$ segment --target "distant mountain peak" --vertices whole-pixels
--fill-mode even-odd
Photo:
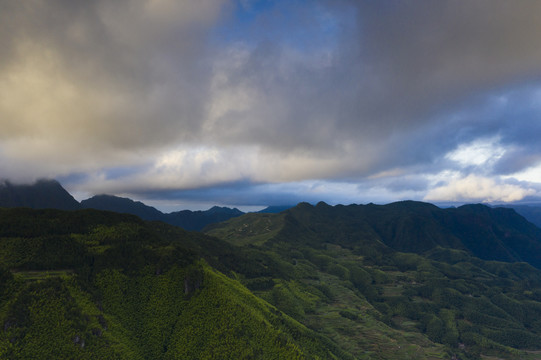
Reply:
[[[316,206],[316,207],[323,208],[330,207],[332,206],[323,201],[321,201],[317,203]]]
[[[101,194],[92,197],[81,202],[81,206],[84,208],[91,208],[99,210],[113,211],[115,212],[132,214],[146,220],[161,220],[163,216],[163,213],[153,207],[145,205],[144,203],[127,198],[111,195]]]
[[[257,212],[262,213],[279,213],[287,210],[295,206],[296,205],[271,205]]]
[[[307,202],[300,202],[293,208],[302,209],[313,209],[314,207],[313,205]]]
[[[205,212],[212,213],[224,213],[222,212],[234,213],[243,214],[243,212],[236,208],[222,207],[218,206],[214,206],[209,209]]]

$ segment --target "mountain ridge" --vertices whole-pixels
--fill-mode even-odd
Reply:
[[[513,210],[505,208],[493,208],[480,204],[464,205],[457,208],[442,209],[432,204],[413,201],[403,201],[382,205],[341,205],[331,206],[321,202],[314,206],[304,202],[283,212],[281,217],[267,214],[267,222],[279,221],[280,225],[273,224],[273,228],[281,228],[265,241],[284,241],[292,238],[318,246],[327,243],[353,248],[361,241],[372,246],[385,246],[397,251],[411,252],[421,254],[437,247],[465,250],[480,259],[511,262],[523,261],[541,269],[541,230]],[[255,216],[248,217],[244,215],[221,224],[216,224],[204,230],[208,234],[228,239],[235,238],[237,242],[249,233],[252,238],[262,239],[269,231],[259,225],[255,225],[259,218]],[[234,229],[244,229],[244,232],[229,230]]]
[[[84,200],[79,203],[56,180],[41,179],[30,185],[13,184],[5,179],[0,184],[0,207],[27,207],[35,209],[47,209],[74,210],[90,208],[100,210],[131,214],[138,216],[144,220],[159,220],[192,231],[198,231],[211,223],[223,221],[235,216],[241,216],[243,212],[235,208],[220,207],[216,206],[204,211],[183,210],[169,213],[164,213],[155,208],[138,201],[127,198],[107,194],[96,195]]]
[[[160,211],[139,201],[134,201],[130,199],[111,195],[101,194],[81,201],[80,203],[82,208],[91,208],[101,210],[123,213],[129,213],[140,217],[145,220],[161,220],[164,214]]]
[[[183,210],[166,213],[144,203],[127,198],[107,194],[95,195],[78,203],[70,193],[66,191],[58,181],[49,179],[39,179],[34,184],[26,185],[14,184],[7,180],[0,181],[0,207],[26,207],[38,209],[53,208],[64,210],[72,210],[87,208],[133,214],[145,220],[158,220],[193,231],[201,231],[208,225],[228,220],[246,213],[234,208],[214,206],[207,210]],[[433,204],[409,200],[403,200],[384,205],[378,205],[370,203],[365,205],[354,204],[348,205],[335,205],[339,207],[355,205],[366,206],[376,209],[380,206],[388,206],[397,210],[405,206],[416,206],[417,211],[429,212],[440,208]],[[499,205],[492,208],[511,208],[536,226],[541,227],[541,207],[517,205]],[[295,205],[268,206],[258,212],[271,214],[285,212],[302,204],[312,206],[308,203],[302,203]],[[320,207],[329,206],[325,202],[320,202]]]

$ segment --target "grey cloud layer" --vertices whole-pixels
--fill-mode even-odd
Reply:
[[[406,172],[436,174],[442,171],[475,171],[481,176],[512,174],[541,162],[541,149],[534,134],[539,134],[539,95],[535,93],[541,71],[541,2],[524,0],[519,3],[504,0],[418,1],[319,1],[307,6],[294,1],[278,2],[246,23],[234,23],[235,3],[224,0],[186,1],[29,1],[0,3],[0,127],[0,171],[7,177],[57,176],[89,171],[91,181],[106,180],[100,189],[120,189],[124,183],[134,192],[146,187],[164,191],[238,181],[258,183],[318,179],[372,182],[365,179],[387,173],[389,191],[405,188],[418,192],[434,183],[425,178],[403,177]],[[488,168],[464,169],[444,156],[461,144],[495,136],[508,151]],[[138,166],[141,172],[127,179],[105,180],[108,168]]]
[[[484,108],[493,108],[492,96],[506,92],[508,86],[520,86],[524,79],[532,80],[540,76],[541,50],[541,23],[536,20],[541,12],[541,3],[528,0],[517,6],[505,1],[462,1],[366,2],[341,2],[342,7],[330,9],[339,22],[351,9],[357,12],[356,22],[345,22],[337,33],[337,46],[331,49],[327,62],[317,58],[321,55],[317,50],[301,61],[287,61],[292,57],[287,46],[271,42],[258,43],[229,74],[227,90],[244,89],[261,96],[248,97],[254,104],[241,111],[227,113],[221,120],[225,128],[217,127],[216,141],[249,142],[293,150],[306,148],[310,151],[329,151],[337,156],[352,149],[375,159],[361,164],[355,171],[372,171],[377,168],[432,161],[456,147],[457,143],[470,141],[477,137],[522,130],[530,134],[531,119],[521,117],[511,120],[489,113]],[[508,115],[517,104],[512,102],[505,111]],[[463,109],[474,105],[478,113]],[[300,27],[290,29],[293,33],[302,31]],[[510,143],[519,141],[504,136]],[[278,17],[274,26],[280,27]]]
[[[134,0],[125,2],[49,1],[7,2],[1,14],[3,54],[2,75],[4,90],[23,96],[29,92],[28,97],[4,106],[27,106],[27,116],[19,116],[23,109],[12,109],[12,116],[2,116],[2,125],[9,131],[3,132],[3,137],[32,135],[65,138],[69,142],[71,136],[75,141],[88,140],[96,147],[129,148],[172,142],[195,133],[203,116],[209,79],[209,64],[205,60],[205,41],[208,30],[220,13],[221,1],[202,1],[195,3],[183,3],[163,1],[146,2]],[[48,112],[30,111],[36,107],[39,111],[41,104]],[[42,92],[33,93],[34,89]]]

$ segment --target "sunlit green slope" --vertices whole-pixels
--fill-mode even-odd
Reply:
[[[214,269],[202,257],[222,268],[226,268],[219,258],[231,253],[232,248],[223,242],[162,224],[145,223],[131,216],[93,211],[64,212],[50,211],[17,210],[1,210],[0,245],[0,358],[5,359],[273,359],[304,359],[351,358],[331,341],[315,333],[253,294],[236,280],[226,276]]]

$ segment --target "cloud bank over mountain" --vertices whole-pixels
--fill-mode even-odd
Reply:
[[[337,202],[383,202],[407,198],[446,201],[507,201],[534,200],[540,195],[541,151],[537,135],[541,132],[541,43],[540,2],[525,0],[520,5],[505,0],[415,1],[244,1],[212,0],[181,2],[164,0],[96,1],[29,1],[0,4],[0,127],[0,175],[20,182],[42,177],[56,177],[72,192],[128,195],[154,201],[205,202],[213,195],[216,202],[235,205],[277,204],[288,198]]]

